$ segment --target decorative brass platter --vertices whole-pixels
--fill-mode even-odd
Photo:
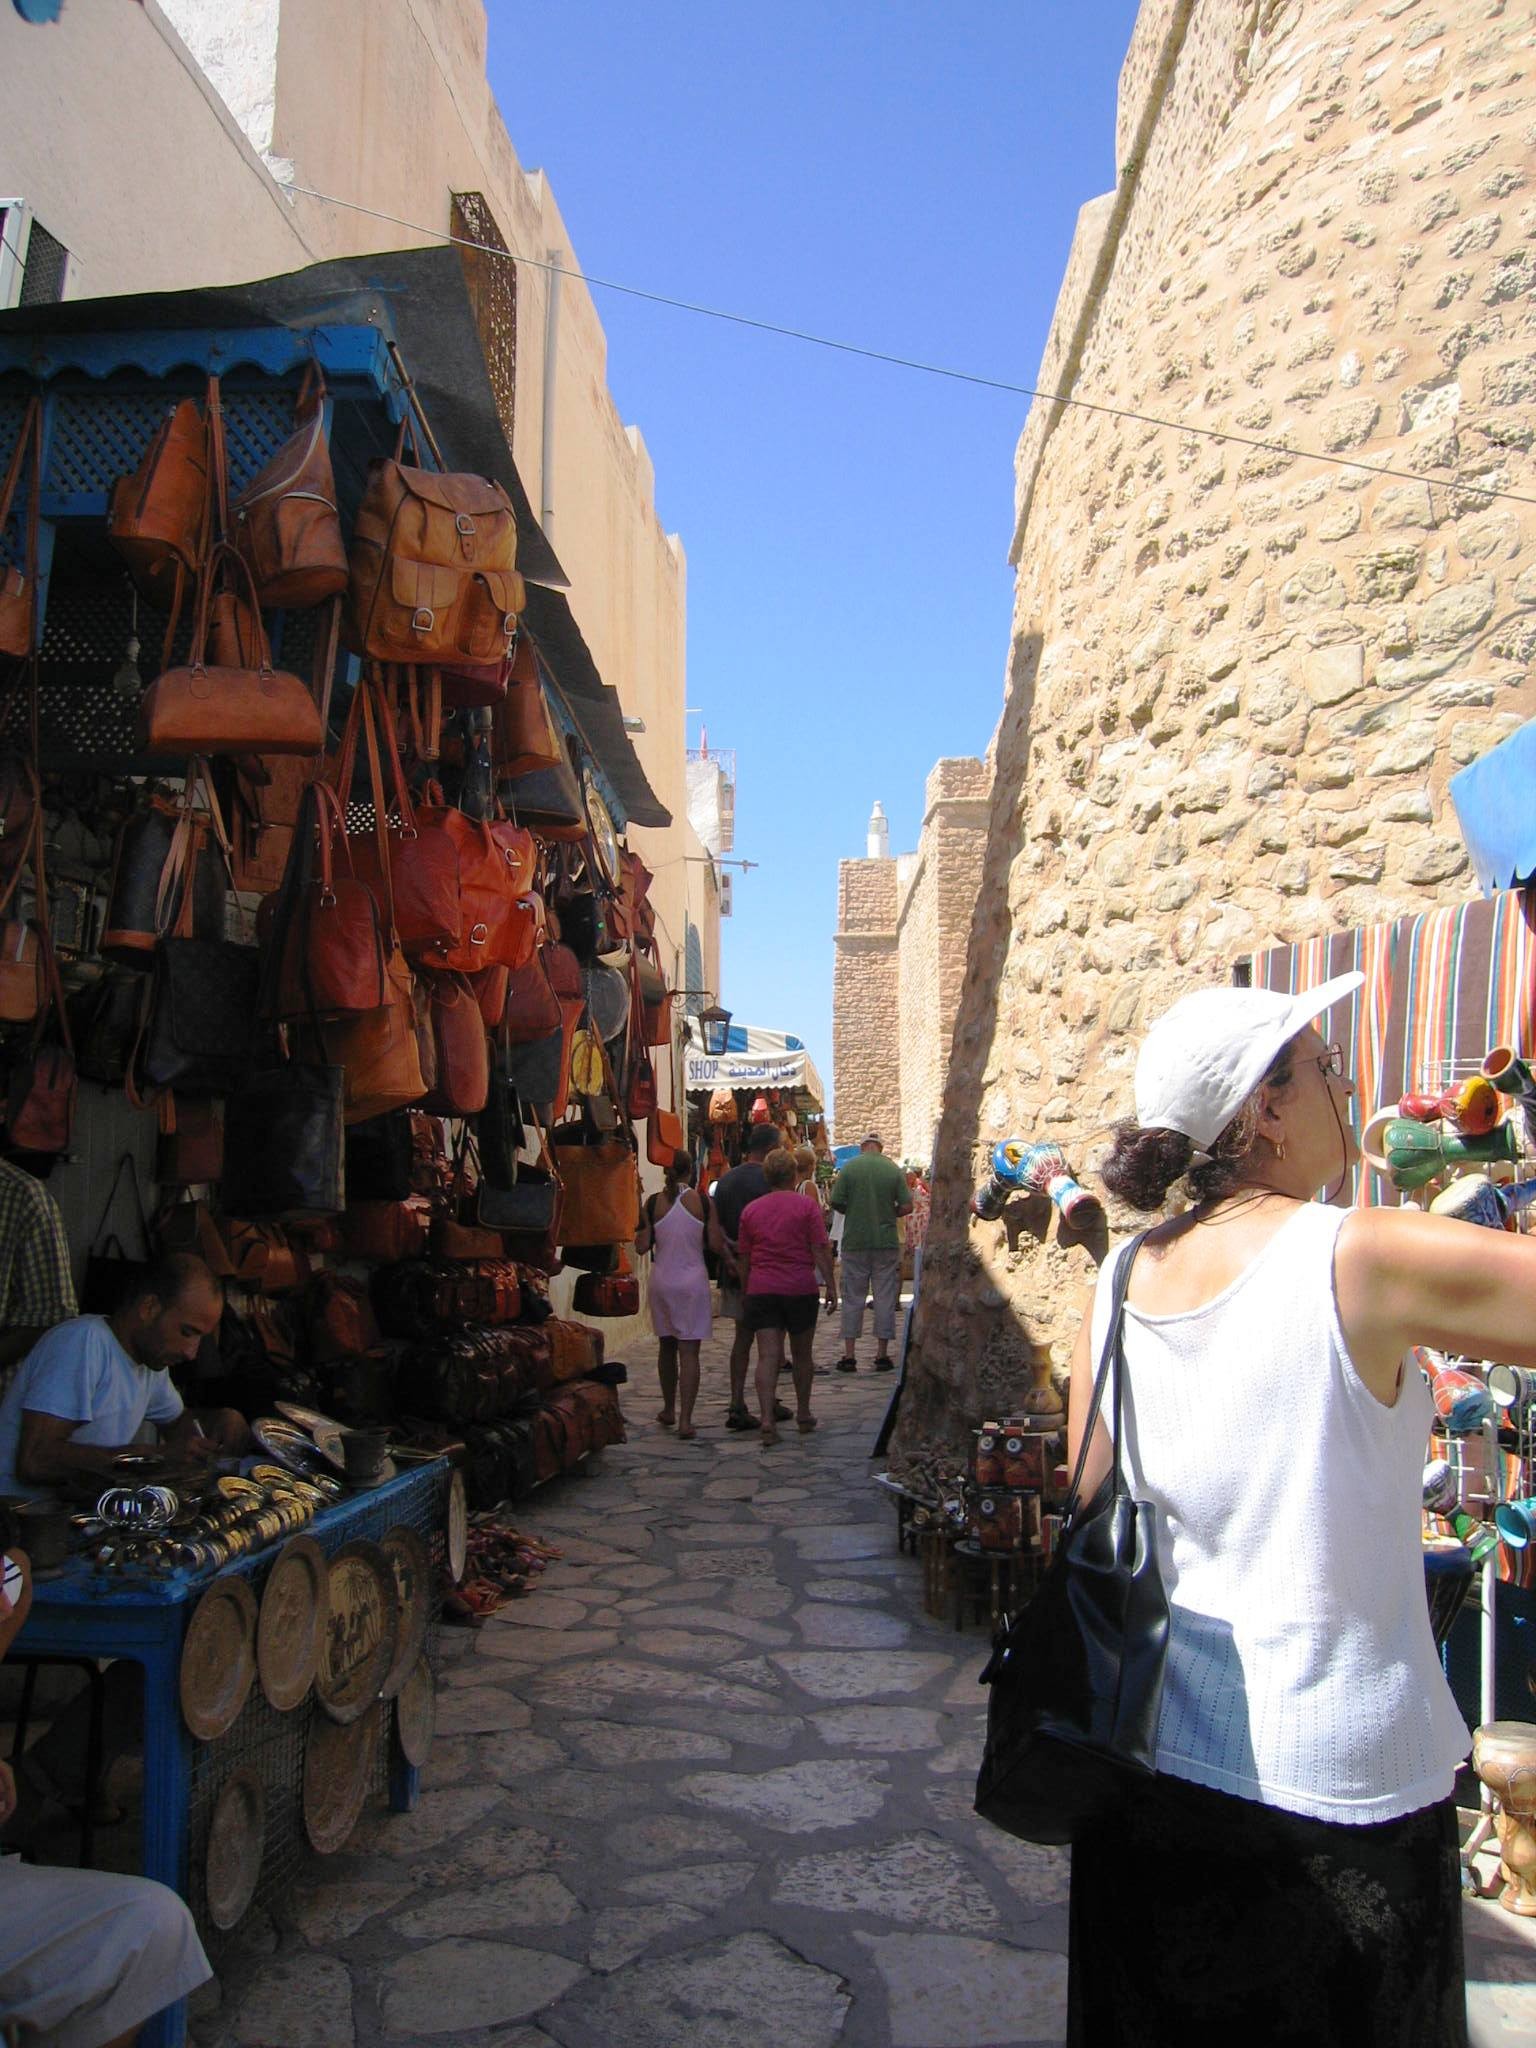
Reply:
[[[396,1634],[397,1593],[393,1567],[379,1544],[363,1539],[344,1545],[329,1559],[329,1612],[314,1680],[318,1701],[332,1720],[346,1725],[362,1716],[379,1697],[381,1685],[393,1662]]]
[[[462,1475],[455,1470],[450,1477],[446,1515],[446,1550],[448,1575],[454,1586],[462,1583],[467,1565],[468,1515],[466,1493]]]
[[[396,1697],[423,1650],[430,1622],[432,1575],[428,1546],[418,1532],[406,1523],[391,1528],[381,1540],[381,1545],[392,1566],[397,1600],[395,1653],[380,1689],[385,1700]]]
[[[274,1710],[288,1711],[302,1703],[315,1676],[329,1613],[329,1575],[327,1561],[315,1538],[296,1534],[285,1544],[269,1574],[262,1594],[256,1640],[257,1671],[263,1693]]]
[[[237,1718],[246,1701],[255,1672],[256,1600],[245,1578],[227,1574],[215,1580],[203,1594],[191,1616],[183,1644],[179,1673],[179,1692],[184,1719],[195,1738],[209,1742],[225,1732]]]
[[[424,1766],[430,1754],[435,1730],[436,1698],[434,1677],[428,1659],[421,1656],[409,1672],[395,1702],[396,1732],[401,1751],[408,1763],[417,1768]]]
[[[349,1724],[340,1724],[317,1715],[311,1723],[306,1744],[302,1790],[302,1813],[306,1836],[317,1854],[330,1854],[341,1848],[352,1833],[364,1805],[372,1779],[379,1724],[379,1714],[370,1711]]]
[[[205,1864],[207,1907],[212,1924],[221,1931],[231,1928],[243,1917],[255,1894],[260,1873],[264,1841],[266,1805],[265,1789],[254,1767],[242,1765],[223,1783],[215,1800],[210,1823]]]

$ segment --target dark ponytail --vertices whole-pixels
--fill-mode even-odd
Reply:
[[[1173,1187],[1183,1179],[1197,1204],[1210,1204],[1227,1197],[1250,1180],[1248,1165],[1256,1144],[1257,1098],[1256,1089],[1210,1146],[1209,1156],[1192,1165],[1196,1147],[1186,1134],[1161,1128],[1144,1128],[1127,1119],[1115,1127],[1112,1148],[1100,1171],[1105,1186],[1129,1206],[1147,1212],[1163,1208]],[[1294,1040],[1281,1049],[1259,1085],[1277,1089],[1287,1086],[1294,1077]]]

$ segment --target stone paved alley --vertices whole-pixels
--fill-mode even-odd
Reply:
[[[964,2048],[1060,2039],[1065,1991],[1066,1853],[1022,1846],[977,1822],[969,1809],[982,1720],[982,1630],[959,1635],[923,1614],[917,1564],[896,1552],[892,1507],[869,1483],[869,1450],[893,1383],[888,1375],[818,1378],[819,1432],[768,1449],[724,1431],[725,1344],[708,1347],[697,1439],[685,1444],[659,1428],[649,1360],[624,1392],[631,1442],[605,1452],[601,1473],[537,1497],[526,1523],[565,1551],[537,1591],[472,1632],[447,1631],[437,1744],[416,1813],[372,1819],[294,1900],[290,1925],[264,1929],[224,1966],[224,2003],[197,2021],[199,2040],[242,2048],[327,2048],[420,2039],[473,2048],[831,2048]]]

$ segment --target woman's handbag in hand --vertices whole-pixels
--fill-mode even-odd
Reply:
[[[1012,1834],[1043,1845],[1069,1843],[1085,1825],[1114,1811],[1127,1779],[1153,1775],[1170,1610],[1156,1555],[1153,1509],[1126,1489],[1122,1460],[1123,1326],[1126,1287],[1141,1238],[1128,1246],[1116,1273],[1109,1325],[1055,1555],[1034,1597],[1000,1634],[981,1680],[991,1686],[987,1735],[975,1800],[977,1813]],[[1109,1379],[1113,1379],[1114,1462],[1092,1502],[1079,1500],[1082,1474]]]

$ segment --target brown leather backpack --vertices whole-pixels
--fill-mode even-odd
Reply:
[[[26,657],[34,647],[42,430],[41,400],[29,400],[0,490],[0,537],[5,533],[22,470],[31,452],[24,563],[19,569],[0,562],[0,656]]]
[[[207,419],[195,400],[188,398],[176,405],[157,429],[136,470],[112,485],[107,531],[144,597],[163,608],[178,609],[186,577],[197,570],[207,529],[210,454]],[[209,379],[209,416],[218,405],[218,378]]]
[[[296,431],[235,499],[232,509],[233,539],[251,571],[261,604],[270,607],[310,607],[347,589],[348,565],[336,501],[336,487],[326,434],[323,377],[312,367],[306,371],[295,408]]]
[[[506,658],[526,596],[515,566],[516,520],[505,490],[491,478],[428,470],[403,463],[405,427],[394,459],[375,459],[355,524],[350,560],[349,626],[355,647],[367,656],[384,661],[415,663],[486,663]],[[411,451],[420,457],[411,425]]]

